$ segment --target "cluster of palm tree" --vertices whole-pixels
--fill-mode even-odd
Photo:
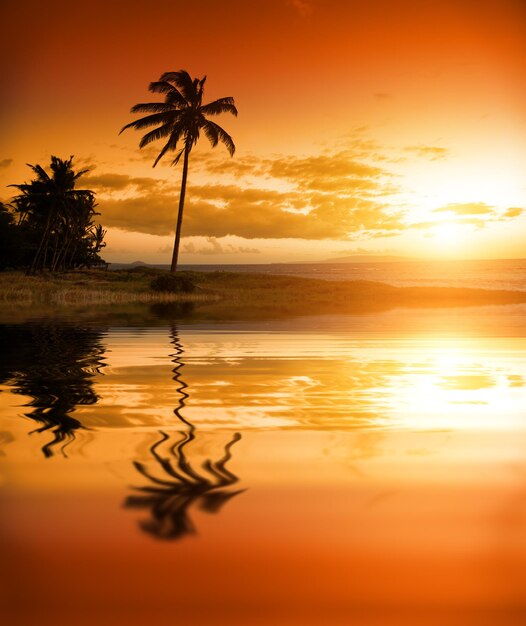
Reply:
[[[36,177],[28,183],[13,185],[20,193],[7,205],[0,204],[0,269],[25,266],[30,274],[46,270],[53,272],[104,264],[99,254],[103,247],[106,232],[100,224],[96,225],[93,219],[98,214],[95,210],[95,197],[93,191],[76,189],[76,182],[87,170],[74,171],[72,157],[64,160],[52,155],[49,174],[41,165],[29,165]],[[142,148],[161,138],[165,143],[153,164],[154,168],[168,152],[175,153],[172,166],[184,159],[171,268],[172,273],[176,272],[186,190],[190,152],[203,132],[214,148],[220,142],[224,144],[232,157],[236,148],[231,136],[220,126],[208,118],[223,113],[238,114],[233,97],[224,97],[203,105],[203,93],[206,77],[192,79],[185,70],[165,73],[148,87],[151,92],[165,95],[163,102],[137,103],[130,112],[149,114],[124,126],[121,131],[131,128],[138,130],[151,129],[142,138],[139,144]]]
[[[52,155],[49,174],[41,165],[29,165],[35,176],[30,182],[11,186],[19,190],[20,194],[13,198],[10,204],[13,217],[10,227],[20,241],[17,257],[3,262],[5,266],[25,266],[30,274],[46,270],[54,272],[81,267],[91,267],[104,263],[98,254],[105,245],[104,238],[106,232],[101,225],[94,223],[94,217],[99,214],[95,211],[95,194],[90,190],[75,189],[77,180],[89,170],[82,169],[75,172],[73,166],[73,157],[64,160]]]

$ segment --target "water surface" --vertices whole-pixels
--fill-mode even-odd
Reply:
[[[8,623],[53,624],[282,624],[521,624],[525,619],[526,513],[526,345],[523,307],[483,307],[458,311],[396,311],[370,315],[220,322],[166,315],[125,323],[47,319],[1,326],[0,460],[2,471],[2,571],[5,591],[4,612]]]

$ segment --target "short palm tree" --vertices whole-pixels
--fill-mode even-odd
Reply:
[[[221,141],[232,156],[235,151],[235,145],[230,135],[220,126],[206,117],[230,112],[237,117],[237,110],[232,97],[221,98],[207,104],[202,104],[203,89],[206,78],[194,79],[184,69],[177,72],[165,72],[157,82],[153,82],[148,86],[151,92],[164,94],[164,102],[144,103],[137,104],[131,108],[131,113],[150,113],[126,125],[121,129],[121,133],[128,128],[139,130],[156,126],[142,137],[139,145],[141,149],[157,139],[167,140],[153,164],[154,168],[164,155],[169,152],[177,152],[171,164],[176,166],[183,155],[183,169],[173,253],[171,267],[171,273],[176,272],[187,179],[189,155],[200,136],[202,130],[214,148]]]
[[[37,177],[30,182],[11,186],[16,188],[22,193],[13,199],[13,204],[19,215],[19,224],[25,222],[33,228],[39,241],[31,264],[28,270],[29,275],[47,269],[54,271],[74,265],[73,256],[85,237],[88,229],[92,226],[92,219],[95,214],[95,197],[91,190],[79,190],[75,188],[77,180],[88,172],[88,168],[76,172],[73,168],[73,157],[64,160],[52,155],[49,175],[41,165],[29,165]]]

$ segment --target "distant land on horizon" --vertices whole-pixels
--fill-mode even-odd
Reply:
[[[309,265],[327,264],[336,263],[368,263],[391,262],[418,262],[420,259],[413,257],[398,256],[366,255],[354,255],[330,259],[326,259],[315,261],[284,262],[258,263],[180,263],[180,267],[196,267],[201,266],[205,267],[216,266],[226,267],[227,266],[241,266],[252,265],[256,266]],[[128,263],[120,263],[116,262],[108,264],[114,269],[121,269],[144,266],[165,269],[170,267],[170,264],[149,263],[139,260]]]
[[[414,257],[391,255],[375,255],[361,254],[359,255],[353,255],[338,257],[331,259],[324,259],[315,263],[361,263],[394,262],[410,262],[423,260]]]
[[[347,264],[376,263],[412,263],[433,262],[448,263],[455,262],[459,263],[482,262],[495,262],[518,261],[525,260],[520,258],[510,259],[437,259],[433,258],[427,259],[412,257],[389,255],[350,255],[352,256],[339,257],[332,259],[325,259],[317,261],[289,262],[257,263],[181,263],[180,267],[202,268],[219,267],[244,267],[249,266],[260,267],[283,266],[312,265]],[[149,263],[139,260],[130,263],[112,262],[108,263],[109,269],[127,269],[141,266],[160,269],[170,269],[170,264]]]

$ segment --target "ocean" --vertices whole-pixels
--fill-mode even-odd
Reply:
[[[526,259],[503,259],[501,260],[426,261],[361,262],[353,263],[253,264],[222,265],[218,264],[204,265],[180,265],[181,270],[213,271],[255,272],[269,274],[287,275],[328,280],[362,280],[386,283],[396,286],[429,286],[515,290],[526,291]]]

